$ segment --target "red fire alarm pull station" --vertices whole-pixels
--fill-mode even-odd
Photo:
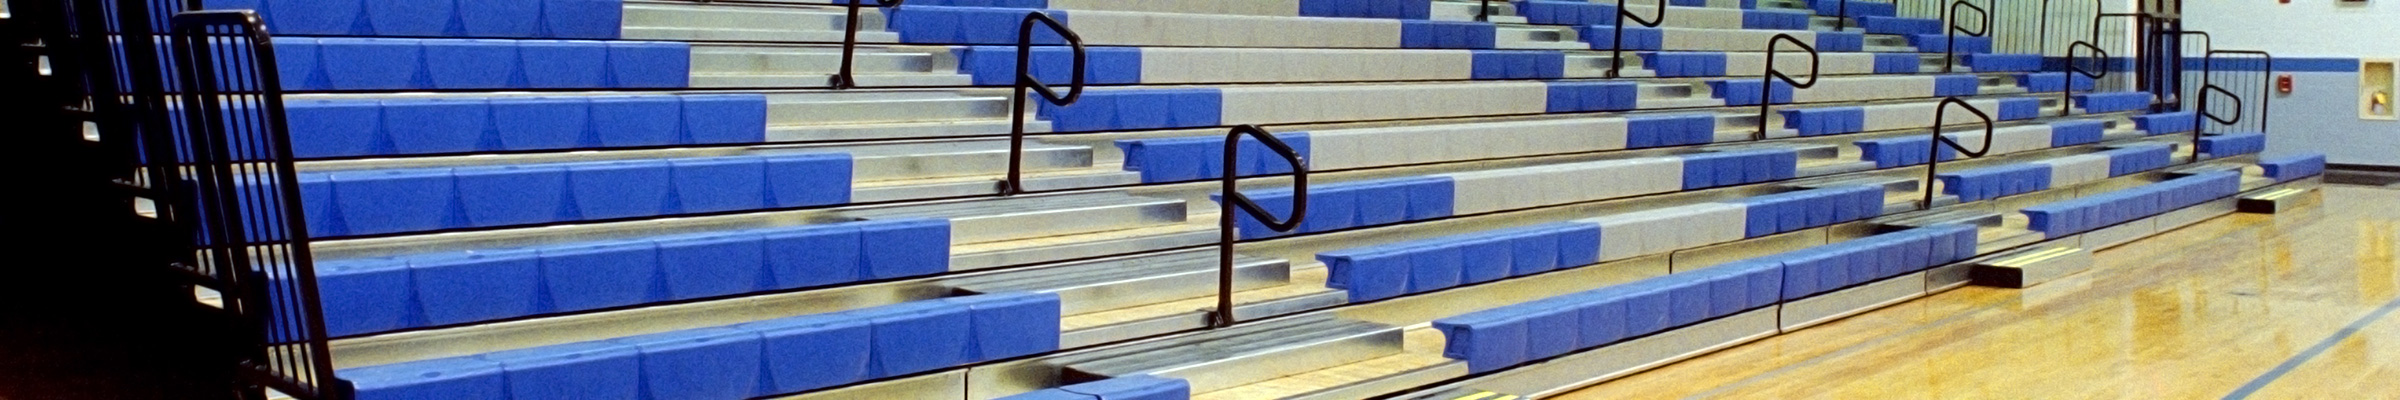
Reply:
[[[2276,81],[2277,89],[2281,94],[2289,94],[2293,92],[2294,88],[2294,82],[2292,74],[2279,74]]]

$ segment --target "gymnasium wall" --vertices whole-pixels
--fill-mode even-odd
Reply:
[[[2343,1],[2337,0],[2293,0],[2287,5],[2275,0],[2213,0],[2185,2],[2183,15],[2187,29],[2211,32],[2218,49],[2250,49],[2271,51],[2278,57],[2276,70],[2294,75],[2295,91],[2273,99],[2269,155],[2311,151],[2327,153],[2330,163],[2400,167],[2400,121],[2360,119],[2359,59],[2400,59],[2400,0]]]

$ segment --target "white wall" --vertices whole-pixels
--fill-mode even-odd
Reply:
[[[2371,0],[2364,2],[2350,2],[2338,0],[2294,0],[2289,4],[2279,4],[2279,0],[2194,0],[2185,2],[2183,15],[2186,29],[2209,31],[2218,49],[2255,49],[2272,51],[2279,56],[2304,57],[2400,58],[2400,0]]]
[[[2185,28],[2210,32],[2216,49],[2268,50],[2280,59],[2298,57],[2339,58],[2400,58],[2400,0],[2370,0],[2362,3],[2336,0],[2292,0],[2292,4],[2279,4],[2278,0],[2191,0],[2184,3]],[[2277,95],[2271,111],[2268,154],[2286,154],[2300,152],[2324,152],[2332,163],[2390,166],[2400,166],[2400,122],[2358,119],[2358,72],[2292,72],[2297,87],[2293,94]]]

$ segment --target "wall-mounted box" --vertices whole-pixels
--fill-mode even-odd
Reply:
[[[2394,100],[2400,100],[2400,92],[2395,92],[2395,61],[2388,59],[2362,59],[2360,69],[2360,79],[2359,110],[2361,119],[2376,120],[2393,120],[2400,119],[2400,115],[2396,115]]]

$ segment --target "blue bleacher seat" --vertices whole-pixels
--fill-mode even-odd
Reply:
[[[349,369],[338,372],[342,377],[351,380],[356,390],[356,398],[363,400],[464,399],[469,398],[507,398],[508,394],[502,366],[498,363],[471,357],[453,358]]]
[[[2321,174],[2325,171],[2326,157],[2321,153],[2301,153],[2287,156],[2260,159],[2259,164],[2263,169],[2263,176],[2280,182],[2288,181]]]
[[[1956,54],[1981,53],[1992,53],[1992,40],[1988,37],[1979,37],[1960,35],[1955,37],[1939,34],[1921,34],[1919,35],[1906,35],[1912,46],[1917,48],[1921,52],[1945,52],[1953,41],[1957,44]]]
[[[1996,118],[2002,120],[2018,120],[2038,118],[2042,107],[2041,100],[2036,98],[2007,98],[1998,100],[1999,104]]]
[[[1041,101],[1036,115],[1052,122],[1054,131],[1093,131],[1215,126],[1221,123],[1223,108],[1222,92],[1215,88],[1173,89],[1136,89],[1087,91],[1077,104],[1066,106],[1059,106]]]
[[[1068,26],[1072,25],[1069,13],[1061,10],[991,7],[959,7],[924,5],[904,5],[887,9],[887,29],[899,34],[902,42],[928,44],[966,44],[1015,45],[1019,40],[1017,31],[1025,15],[1039,11]],[[1036,29],[1032,39],[1034,44],[1065,44],[1064,38],[1047,29]]]
[[[1868,33],[1875,34],[1906,35],[1941,35],[1944,27],[1944,21],[1940,19],[1912,18],[1875,16],[1860,18],[1857,24]]]
[[[1636,107],[1639,86],[1631,82],[1570,81],[1547,81],[1546,112],[1555,113],[1629,110]]]
[[[1417,20],[1403,20],[1401,27],[1401,47],[1416,49],[1490,49],[1495,47],[1497,29],[1495,24],[1480,22]]]
[[[1875,53],[1874,58],[1874,74],[1895,74],[1920,72],[1922,61],[1918,54],[1907,53]]]
[[[2018,74],[2016,79],[2021,86],[2032,92],[2060,92],[2070,77],[2074,83],[2073,91],[2093,91],[2097,84],[2095,79],[2078,74],[2060,72]]]
[[[2027,207],[2022,210],[2029,219],[2028,229],[2043,232],[2050,238],[2069,236],[2126,222],[2232,195],[2240,191],[2240,171],[2214,171],[2116,191],[2069,200]]]
[[[458,185],[458,202],[466,213],[467,225],[517,225],[521,223],[545,223],[549,220],[570,220],[574,213],[562,203],[562,193],[566,187],[566,169],[559,165],[492,165],[492,168],[457,168],[450,173]]]
[[[2045,59],[2042,55],[2034,54],[2014,54],[1980,53],[1963,55],[1961,59],[1968,68],[1980,73],[1999,72],[2025,72],[2042,70]]]
[[[660,272],[658,247],[654,242],[639,240],[617,240],[570,246],[560,246],[540,249],[541,280],[548,294],[549,311],[577,311],[640,304],[645,302],[667,300],[668,296],[655,290],[655,278]],[[490,262],[479,265],[466,265],[461,268],[493,268]]]
[[[354,260],[317,263],[315,272],[319,283],[319,299],[328,335],[339,336],[393,330],[413,326],[423,318],[414,306],[414,285],[408,264],[392,262],[386,259]]]
[[[1058,389],[1063,392],[1088,396],[1095,400],[1179,400],[1191,398],[1191,389],[1188,381],[1178,378],[1163,378],[1145,374],[1114,377],[1104,380],[1068,385]]]
[[[1754,79],[1708,80],[1707,82],[1715,96],[1724,99],[1727,106],[1752,106],[1760,104],[1762,95],[1766,95],[1771,104],[1787,104],[1793,101],[1794,86],[1779,80],[1772,81],[1771,89],[1762,94],[1762,82]]]
[[[963,363],[971,360],[967,346],[973,339],[971,310],[936,302],[912,302],[889,307],[881,307],[861,311],[857,317],[869,318],[873,323],[873,358],[870,364],[873,377],[889,377],[905,375]]]
[[[1657,28],[1627,26],[1621,29],[1625,36],[1622,41],[1623,50],[1663,50],[1664,30]],[[1608,50],[1617,45],[1618,28],[1612,25],[1587,25],[1578,27],[1578,37],[1590,45],[1593,50]]]
[[[758,209],[767,207],[765,194],[766,168],[765,158],[753,156],[670,160],[669,165],[678,205],[684,212],[709,212]]]
[[[970,310],[973,338],[968,357],[973,360],[982,361],[1006,359],[1060,349],[1059,325],[1061,316],[1061,300],[1055,293],[1021,293],[1004,293],[947,299],[953,303],[966,306]]]
[[[1957,74],[1953,75],[1943,75],[1935,77],[1935,91],[1934,96],[1940,97],[1961,96],[1971,96],[1979,94],[1980,80],[1978,76],[1970,74]]]
[[[468,40],[429,40],[421,42],[427,87],[442,89],[486,89],[527,87],[527,78],[520,69],[523,62],[519,54],[520,41],[472,39]],[[335,69],[352,68],[353,64],[328,63],[324,66]],[[415,89],[424,87],[392,86],[371,89]],[[672,72],[678,75],[689,73],[687,68]],[[286,84],[286,90],[306,90]]]
[[[947,221],[931,219],[891,220],[885,223],[862,225],[860,231],[862,246],[861,268],[863,278],[874,279],[924,275],[948,271],[951,230]]]
[[[644,398],[742,398],[758,395],[757,389],[761,380],[762,344],[760,333],[740,329],[720,327],[674,331],[614,339],[609,342],[640,348],[642,368],[641,383]]]
[[[1864,51],[1865,38],[1864,34],[1853,32],[1814,32],[1816,39],[1813,45],[1817,50],[1833,52],[1859,52]]]
[[[508,399],[627,399],[640,398],[642,365],[641,350],[635,346],[605,342],[581,342],[566,344],[486,353],[477,357],[502,365],[507,383]]]
[[[743,234],[729,236],[699,235],[666,238],[656,241],[657,264],[665,283],[668,297],[672,299],[690,299],[751,292],[768,287],[767,277],[763,275],[764,252],[762,236]]]
[[[2075,105],[2082,108],[2086,113],[2098,113],[2131,111],[2144,109],[2150,106],[2153,99],[2151,94],[2144,92],[2114,92],[2110,93],[2097,93],[2077,95],[2073,97]]]
[[[953,49],[959,60],[958,72],[972,76],[975,85],[992,86],[1013,85],[1016,81],[1017,49],[1013,46],[969,46]],[[1087,47],[1085,80],[1087,84],[1101,85],[1141,83],[1142,67],[1141,47]],[[1028,66],[1031,73],[1046,84],[1063,86],[1071,81],[1073,54],[1069,47],[1038,47],[1031,50],[1032,60]]]
[[[441,254],[412,258],[407,261],[416,286],[415,293],[426,325],[444,325],[528,315],[543,311],[547,301],[536,294],[542,293],[541,258],[533,250],[507,250]]]
[[[861,230],[855,225],[842,224],[827,226],[807,226],[765,230],[761,235],[766,251],[764,268],[778,289],[809,287],[863,280]]]
[[[2192,131],[2196,120],[2196,112],[2190,111],[2180,111],[2139,115],[2131,117],[2138,128],[2150,135],[2160,135],[2170,133],[2187,132]]]
[[[1614,25],[1619,14],[1614,4],[1601,4],[1577,1],[1529,0],[1515,2],[1517,14],[1526,18],[1528,23],[1546,25]]]
[[[1790,149],[1757,149],[1749,150],[1697,153],[1684,156],[1684,190],[1690,190],[1787,179],[1796,176],[1797,152]]]
[[[1811,14],[1804,12],[1800,12],[1780,10],[1753,10],[1743,10],[1743,29],[1776,30],[1810,30]]]
[[[1565,53],[1554,51],[1488,50],[1475,50],[1472,56],[1473,67],[1471,72],[1473,79],[1555,79],[1565,77]]]
[[[862,318],[842,318],[848,314],[817,315],[771,320],[744,324],[739,327],[760,333],[765,354],[763,360],[773,392],[795,392],[830,387],[870,379],[872,322]]]
[[[1644,52],[1639,54],[1644,60],[1644,65],[1653,71],[1659,77],[1714,77],[1726,75],[1727,55],[1722,52]]]
[[[1376,18],[1414,20],[1430,19],[1431,2],[1400,0],[1299,0],[1298,5],[1298,16],[1319,17]]]
[[[2261,153],[2265,150],[2266,142],[2265,135],[2258,133],[2229,133],[2202,136],[2198,144],[2198,152],[2207,154],[2211,157],[2224,157],[2236,155]]]

